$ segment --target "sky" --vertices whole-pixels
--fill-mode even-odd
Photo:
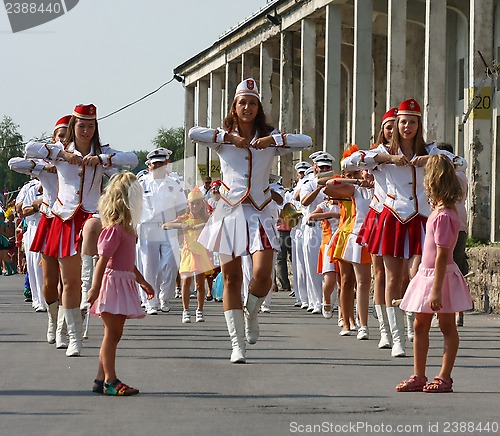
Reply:
[[[51,132],[57,119],[72,112],[75,105],[93,103],[98,107],[98,116],[104,116],[151,92],[173,77],[173,69],[214,43],[220,35],[266,5],[268,0],[81,0],[72,10],[48,23],[17,33],[12,32],[4,3],[0,3],[0,37],[1,57],[0,80],[0,119],[6,115],[12,118],[25,140]],[[184,89],[180,82],[174,81],[151,96],[135,105],[100,122],[99,127],[102,142],[121,150],[153,150],[152,140],[160,128],[183,127]]]

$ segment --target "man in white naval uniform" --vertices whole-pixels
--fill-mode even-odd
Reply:
[[[180,181],[169,175],[171,163],[169,158],[172,152],[165,148],[158,148],[147,154],[150,164],[150,172],[142,177],[140,182],[144,190],[142,218],[138,229],[139,239],[139,255],[144,277],[155,288],[155,297],[150,300],[143,298],[147,314],[158,314],[158,308],[165,312],[170,310],[168,303],[174,295],[176,283],[176,278],[180,261],[180,251],[177,230],[163,230],[162,226],[165,222],[174,220],[186,210],[186,197]]]
[[[308,217],[317,207],[321,203],[325,200],[325,196],[322,192],[322,186],[318,186],[317,181],[317,174],[326,171],[331,171],[334,160],[333,156],[325,152],[314,157],[313,161],[314,165],[315,177],[305,184],[301,190],[300,197],[301,202],[305,208],[304,220],[306,221],[306,225],[304,229],[303,242],[305,262],[308,266],[306,270],[307,282],[307,290],[309,301],[309,306],[308,310],[314,314],[321,314],[322,292],[322,275],[317,273],[318,258],[322,237],[322,230],[319,222],[308,221]]]
[[[27,192],[23,202],[23,215],[27,225],[27,229],[23,236],[23,242],[25,249],[26,262],[33,302],[36,312],[44,312],[48,309],[46,303],[43,293],[43,277],[41,265],[41,254],[36,252],[30,251],[31,244],[34,238],[41,215],[39,211],[42,200],[43,191],[41,183],[38,180],[37,183],[32,185]]]
[[[296,225],[291,229],[290,234],[292,249],[293,290],[295,297],[295,307],[308,308],[306,268],[303,252],[303,217],[300,217]],[[307,161],[301,161],[294,166],[297,173],[297,182],[291,193],[289,201],[299,212],[303,209],[302,204],[296,199],[300,199],[300,191],[303,183],[307,180],[305,174],[308,169],[313,167]]]
[[[23,204],[26,197],[28,191],[31,187],[39,182],[37,179],[32,179],[22,186],[15,200],[15,210],[20,218],[24,218],[23,211]],[[24,296],[26,297],[25,301],[31,301],[33,309],[37,309],[39,306],[38,302],[34,301],[32,296],[29,281],[29,275],[27,271],[26,273]]]

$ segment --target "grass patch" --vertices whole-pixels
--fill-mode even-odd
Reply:
[[[484,242],[479,240],[472,237],[468,237],[467,241],[466,246],[470,248],[475,247],[479,247],[496,246],[496,247],[500,246],[498,243],[492,244],[489,242]]]

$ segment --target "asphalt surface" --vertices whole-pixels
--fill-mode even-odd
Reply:
[[[181,324],[181,300],[173,300],[171,313],[127,321],[117,357],[117,373],[121,380],[140,389],[140,394],[132,397],[112,397],[93,394],[91,389],[96,370],[102,331],[100,319],[92,318],[82,357],[70,358],[45,341],[47,314],[35,312],[22,296],[22,277],[0,277],[0,435],[219,435],[358,434],[500,434],[500,319],[498,315],[466,314],[464,327],[460,328],[461,346],[453,374],[455,393],[448,394],[396,393],[395,385],[412,374],[413,351],[407,343],[407,358],[390,358],[390,350],[379,350],[377,321],[370,315],[370,341],[358,341],[355,336],[339,337],[336,316],[331,321],[293,307],[293,300],[284,293],[273,293],[272,314],[261,314],[261,338],[257,344],[247,348],[247,364],[229,364],[230,345],[220,302],[206,303],[206,323]],[[442,338],[438,329],[432,328],[427,377],[438,375],[442,351]]]

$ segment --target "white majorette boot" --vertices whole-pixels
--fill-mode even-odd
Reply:
[[[82,295],[80,309],[85,312],[89,307],[87,300],[88,296],[88,292],[92,285],[93,276],[95,264],[99,256],[93,256],[89,255],[81,254],[82,264],[81,278],[82,282]]]
[[[249,344],[255,344],[259,337],[259,332],[258,313],[262,303],[265,299],[265,297],[257,297],[254,295],[249,293],[246,302],[244,309],[245,319],[245,331],[246,339]]]
[[[386,309],[391,332],[392,336],[393,344],[391,354],[392,357],[406,357],[405,348],[404,323],[404,312],[397,307],[387,307]]]
[[[407,337],[410,342],[413,342],[414,336],[414,327],[415,313],[411,312],[405,312],[406,318]]]
[[[243,310],[239,309],[233,309],[224,312],[229,333],[232,345],[232,352],[230,360],[231,363],[246,363],[245,352],[245,341],[244,330],[245,328]]]
[[[56,331],[58,312],[59,303],[57,300],[53,303],[48,305],[48,310],[47,312],[48,316],[47,339],[48,344],[54,344],[56,341]]]
[[[379,324],[379,329],[381,337],[380,342],[379,340],[378,348],[383,349],[392,347],[388,332],[389,324],[385,305],[375,305],[375,309],[377,316]]]
[[[67,331],[65,317],[65,313],[62,306],[59,307],[57,318],[57,323],[56,336],[55,341],[57,349],[65,349],[68,347],[67,340]]]
[[[83,322],[81,314],[81,309],[78,307],[69,309],[65,308],[64,309],[67,326],[68,331],[69,341],[68,347],[66,351],[66,356],[71,357],[75,357],[80,356],[82,348],[83,342]]]

